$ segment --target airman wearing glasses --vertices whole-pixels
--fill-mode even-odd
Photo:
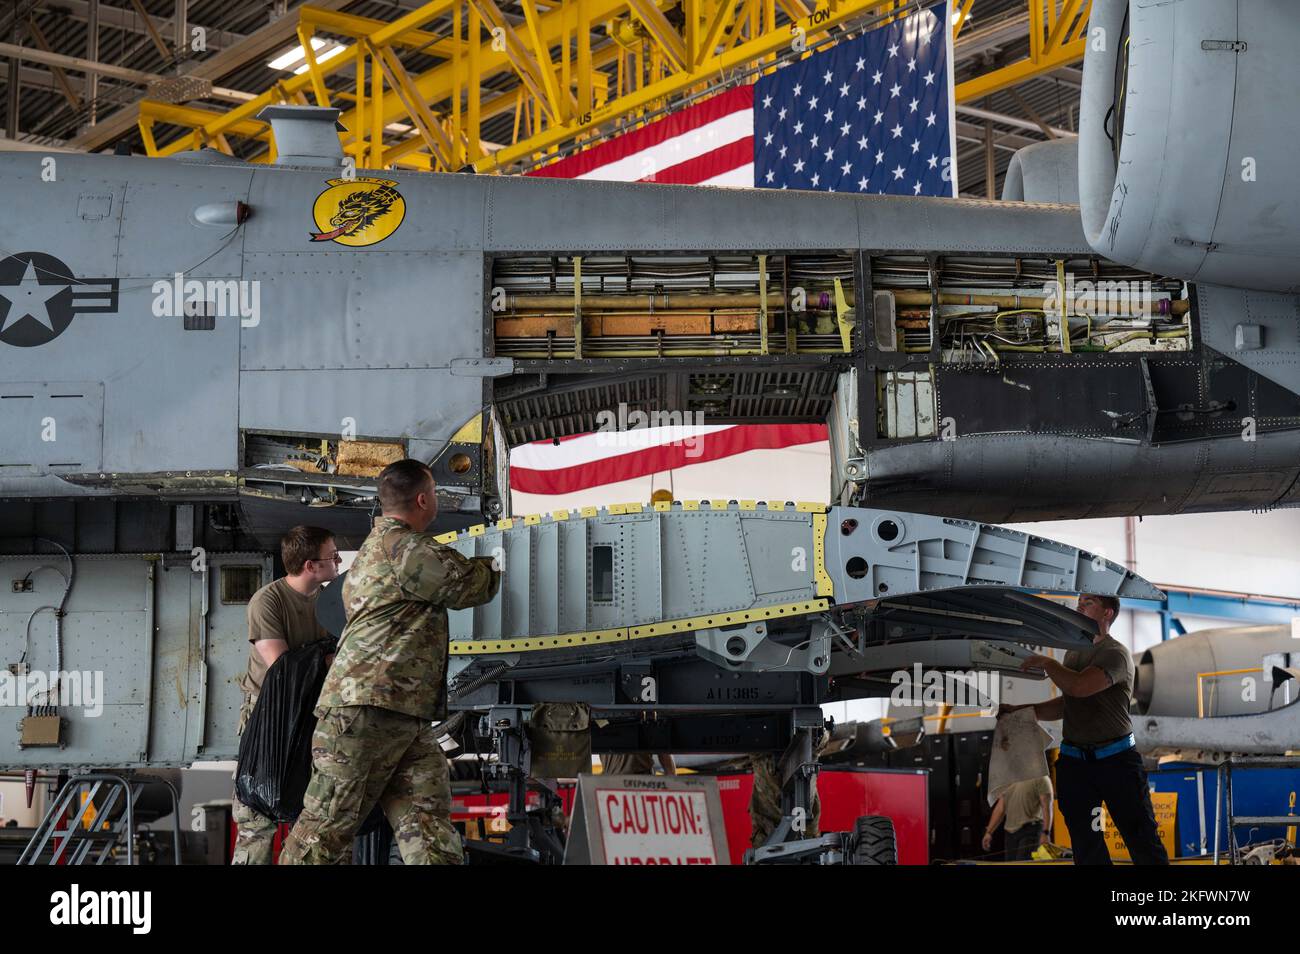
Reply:
[[[320,527],[296,526],[281,538],[281,555],[286,575],[262,587],[251,597],[247,611],[250,648],[247,668],[238,681],[245,694],[239,717],[238,731],[241,735],[257,701],[267,669],[285,652],[330,636],[316,621],[315,608],[321,585],[337,578],[342,559],[331,533]],[[271,864],[276,823],[239,802],[236,797],[233,813],[238,829],[233,864]]]

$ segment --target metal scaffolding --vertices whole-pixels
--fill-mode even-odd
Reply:
[[[343,149],[362,167],[516,172],[647,121],[690,100],[752,79],[781,60],[806,56],[841,37],[916,12],[917,0],[829,0],[812,8],[803,0],[522,0],[508,11],[498,0],[433,0],[390,22],[311,5],[298,7],[296,32],[306,68],[227,110],[146,100],[139,105],[139,129],[148,155],[162,156],[205,146],[264,162],[275,159],[268,126],[253,118],[267,104],[312,103],[342,107]],[[980,57],[1027,34],[1027,56],[1010,62],[991,61],[992,67],[956,85],[957,111],[981,122],[959,122],[958,139],[1010,150],[1036,140],[993,130],[995,122],[1053,137],[1069,132],[1049,124],[1013,88],[1031,78],[1047,76],[1082,59],[1090,8],[1089,0],[1026,0],[1028,10],[976,31],[970,18],[980,10],[976,0],[954,0],[953,30],[958,51]],[[974,106],[1008,90],[1027,119]],[[513,116],[509,143],[486,142],[483,124],[501,116]]]

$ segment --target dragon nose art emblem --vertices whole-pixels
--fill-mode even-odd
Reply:
[[[363,247],[378,243],[396,231],[404,219],[405,203],[395,181],[372,177],[358,177],[350,179],[327,179],[328,188],[316,198],[313,209],[313,218],[318,230],[309,234],[313,242],[331,241],[349,247]]]

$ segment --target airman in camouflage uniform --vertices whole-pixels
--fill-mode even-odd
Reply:
[[[348,620],[315,710],[319,722],[313,738],[313,774],[304,798],[304,809],[285,844],[281,864],[345,863],[355,833],[377,802],[382,806],[405,864],[460,864],[464,858],[460,838],[450,822],[449,768],[431,723],[446,718],[447,611],[487,603],[496,593],[501,577],[489,558],[465,558],[423,532],[436,514],[433,480],[427,467],[409,459],[389,466],[380,474],[380,498],[384,511],[361,548],[344,582],[343,598]]]
[[[655,755],[648,753],[637,753],[615,754],[606,753],[600,755],[602,774],[608,776],[631,775],[655,775],[654,763]],[[667,753],[659,753],[657,756],[666,776],[675,776],[677,772],[674,757]]]
[[[237,792],[232,805],[232,814],[236,827],[236,838],[231,860],[231,865],[272,865],[274,839],[278,826],[275,820],[264,816],[239,802]],[[241,737],[256,703],[256,697],[245,694],[238,717],[237,737]]]

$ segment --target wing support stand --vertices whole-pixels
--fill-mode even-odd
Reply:
[[[491,738],[495,759],[484,768],[494,788],[504,788],[508,796],[505,820],[509,826],[504,845],[483,841],[467,841],[472,863],[521,864],[559,864],[563,862],[564,844],[554,822],[557,812],[562,812],[559,796],[545,780],[533,779],[534,789],[541,795],[539,805],[530,809],[527,804],[532,756],[526,725],[532,707],[500,706],[491,709],[480,721],[479,735]]]
[[[778,775],[782,781],[782,817],[762,846],[747,850],[744,857],[745,864],[813,864],[836,865],[849,863],[852,853],[852,834],[842,832],[829,833],[810,838],[804,836],[812,810],[813,786],[819,767],[815,752],[819,747],[825,729],[821,708],[797,708],[792,713],[793,735],[789,744],[777,760]]]

